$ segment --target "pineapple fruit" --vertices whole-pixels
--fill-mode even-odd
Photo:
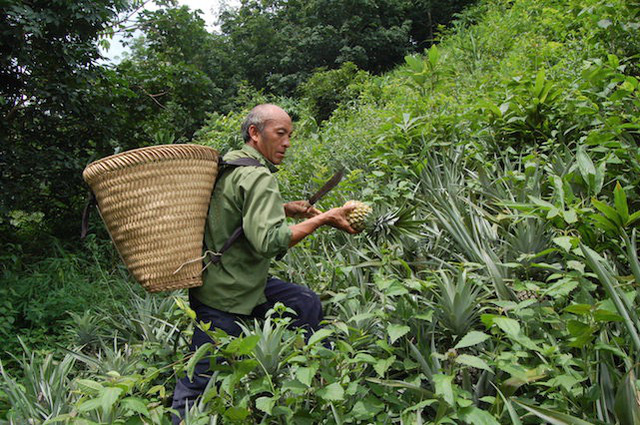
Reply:
[[[372,210],[371,206],[359,201],[351,200],[346,203],[345,206],[354,205],[356,207],[347,214],[347,219],[352,228],[357,231],[363,231],[367,226],[367,222]]]

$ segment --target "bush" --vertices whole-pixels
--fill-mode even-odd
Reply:
[[[368,73],[364,71],[359,70],[357,66],[350,62],[345,62],[339,69],[333,70],[328,70],[321,69],[313,74],[308,80],[299,87],[299,92],[304,99],[309,103],[312,115],[319,122],[327,120],[335,109],[341,104],[346,104],[351,100],[357,98],[362,89],[359,85],[368,78]]]

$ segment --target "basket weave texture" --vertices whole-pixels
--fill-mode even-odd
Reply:
[[[99,210],[114,243],[124,262],[137,281],[149,292],[154,292],[188,288],[202,285],[201,273],[202,265],[200,261],[184,264],[201,256],[205,223],[212,190],[218,171],[218,152],[208,147],[196,145],[160,145],[132,150],[102,159],[88,165],[83,173],[83,177],[96,196]],[[173,273],[183,265],[178,273]]]

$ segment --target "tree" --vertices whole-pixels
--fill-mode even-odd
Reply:
[[[227,37],[233,49],[236,67],[244,78],[255,87],[279,94],[293,95],[297,86],[308,79],[317,68],[335,69],[350,61],[365,71],[380,73],[390,69],[402,61],[406,54],[416,51],[421,51],[432,42],[436,26],[449,23],[455,13],[472,0],[448,1],[436,0],[244,0],[239,8],[225,11],[220,17],[222,34]]]
[[[54,2],[39,0],[24,1],[6,0],[2,2],[0,28],[0,78],[0,160],[2,193],[0,197],[0,229],[7,240],[15,239],[16,228],[11,223],[12,212],[19,210],[28,216],[35,214],[43,217],[41,230],[49,230],[65,236],[71,229],[84,193],[79,173],[93,150],[108,144],[110,129],[96,122],[103,120],[111,105],[105,100],[102,80],[109,77],[104,68],[95,64],[99,58],[98,41],[115,18],[132,7],[130,0],[62,0]]]

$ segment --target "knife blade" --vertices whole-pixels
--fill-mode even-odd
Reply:
[[[338,171],[315,193],[308,200],[309,204],[313,205],[340,182],[343,177],[345,169],[343,168]]]

